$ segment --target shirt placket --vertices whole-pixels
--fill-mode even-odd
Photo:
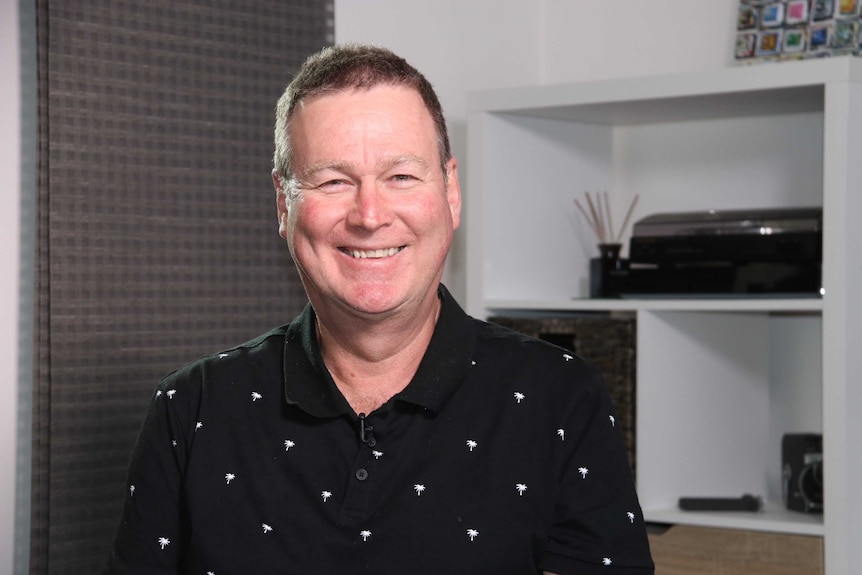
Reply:
[[[361,414],[357,423],[359,439],[359,448],[349,470],[349,475],[340,519],[343,524],[354,524],[365,519],[368,515],[372,493],[380,470],[377,463],[380,456],[379,432],[374,429],[374,418]]]

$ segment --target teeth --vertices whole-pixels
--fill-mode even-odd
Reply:
[[[353,250],[349,252],[354,258],[380,258],[392,256],[399,252],[402,248],[394,248],[371,250]]]

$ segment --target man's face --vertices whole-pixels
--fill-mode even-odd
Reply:
[[[311,97],[297,108],[290,126],[294,173],[301,189],[301,199],[288,204],[280,188],[278,196],[280,235],[287,240],[309,296],[315,307],[328,306],[369,314],[408,311],[435,297],[454,230],[460,223],[460,196],[455,159],[449,160],[445,174],[441,166],[434,123],[417,92],[406,87],[382,85],[368,90],[352,90]],[[277,188],[285,182],[276,181]]]

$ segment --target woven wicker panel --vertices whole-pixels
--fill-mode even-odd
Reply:
[[[307,301],[283,241],[277,235],[275,196],[270,178],[274,103],[307,55],[332,41],[332,6],[329,0],[196,0],[66,0],[40,3],[40,278],[40,298],[34,442],[34,496],[30,573],[95,573],[104,562],[120,516],[127,462],[152,389],[162,375],[199,355],[236,344],[291,319]]]
[[[632,470],[635,470],[636,439],[635,435],[636,413],[636,326],[634,318],[612,317],[562,317],[518,318],[517,317],[489,317],[489,321],[550,342],[574,352],[603,373],[617,413],[616,423],[622,434],[626,445]]]

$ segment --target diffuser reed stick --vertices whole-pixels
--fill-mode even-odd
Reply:
[[[622,224],[615,234],[611,208],[607,192],[603,192],[601,195],[597,194],[595,203],[588,190],[585,194],[588,210],[583,205],[577,198],[573,199],[576,206],[594,233],[599,244],[620,243],[624,232],[628,225],[640,195],[635,194],[628,208]]]
[[[626,227],[627,227],[635,206],[638,200],[639,196],[638,194],[635,194],[630,204],[622,224],[615,238],[615,243],[620,243],[622,235]]]

